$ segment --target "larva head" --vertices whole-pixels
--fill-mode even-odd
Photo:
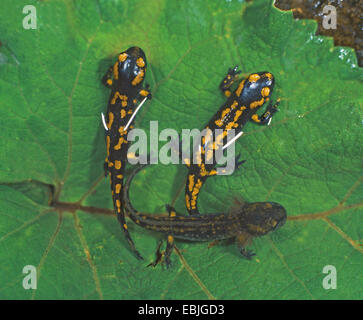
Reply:
[[[284,225],[286,221],[287,216],[284,207],[277,203],[273,202],[257,202],[253,203],[247,203],[241,208],[239,213],[240,219],[240,224],[242,228],[252,236],[259,236],[264,235],[271,231],[273,231]]]

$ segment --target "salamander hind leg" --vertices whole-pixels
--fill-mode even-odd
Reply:
[[[240,247],[240,252],[242,256],[248,260],[251,260],[252,257],[256,255],[256,253],[254,253],[254,252],[243,247]]]
[[[233,171],[228,170],[227,167],[223,168],[217,167],[221,175],[222,174],[226,174],[224,175],[231,174],[236,170],[240,168],[247,160],[240,160],[241,154],[238,154],[235,158],[234,160],[235,162]]]
[[[170,258],[173,251],[175,245],[174,242],[174,238],[172,235],[168,235],[167,240],[167,244],[165,252],[165,263],[167,268],[170,268],[172,265],[171,259]],[[176,212],[174,208],[167,204],[166,207],[167,212],[168,210],[169,216],[170,218],[176,216]]]
[[[271,121],[272,117],[278,110],[277,106],[279,105],[280,101],[278,98],[275,104],[272,104],[272,102],[270,102],[266,109],[266,111],[260,116],[259,116],[256,114],[252,115],[251,119],[256,123],[258,124],[265,125],[269,125]]]

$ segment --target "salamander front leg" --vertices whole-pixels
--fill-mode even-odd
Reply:
[[[242,256],[248,260],[251,260],[252,257],[256,255],[256,253],[254,253],[254,252],[243,247],[240,247],[242,248],[238,248],[240,249],[240,254],[241,252]]]
[[[233,69],[231,68],[230,67],[227,74],[221,82],[219,86],[220,90],[224,93],[224,95],[228,97],[231,95],[231,91],[230,88],[234,82],[234,81],[238,79],[238,75],[242,72],[241,71],[237,71],[238,67],[239,66],[235,66]]]
[[[246,245],[249,241],[251,237],[248,233],[244,233],[242,232],[237,235],[236,240],[237,246],[240,252],[243,257],[249,260],[251,260],[252,257],[256,255],[253,251],[246,249]]]
[[[113,82],[112,78],[113,70],[113,66],[110,66],[107,71],[103,77],[101,81],[103,85],[107,87],[107,88],[111,88]]]
[[[235,162],[233,171],[228,169],[227,167],[223,168],[217,167],[218,169],[219,174],[228,175],[226,174],[231,174],[236,170],[240,168],[242,164],[243,164],[248,160],[239,160],[241,156],[241,154],[238,154],[235,158],[234,160]]]
[[[150,91],[150,86],[151,85],[147,84],[146,83],[145,88],[140,89],[138,93],[138,99],[141,100],[145,98],[146,96],[148,100],[151,100],[152,99],[152,95]]]

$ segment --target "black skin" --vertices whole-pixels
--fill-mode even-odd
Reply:
[[[106,87],[111,89],[111,92],[107,108],[106,119],[108,130],[105,129],[107,156],[104,165],[105,174],[110,176],[111,187],[114,207],[119,222],[132,251],[139,260],[143,258],[136,249],[133,241],[128,231],[125,218],[124,207],[122,199],[123,178],[127,161],[127,153],[129,146],[127,139],[128,130],[133,128],[132,122],[125,131],[124,128],[129,122],[134,112],[141,100],[145,98],[152,99],[148,84],[144,88],[142,84],[145,77],[147,63],[145,55],[141,48],[136,47],[132,47],[120,53],[118,57],[118,61],[112,66],[110,66],[103,78],[102,82]]]
[[[134,222],[145,229],[161,232],[168,235],[167,247],[164,254],[167,267],[171,265],[170,257],[174,247],[174,238],[192,241],[210,241],[235,238],[240,252],[244,258],[250,259],[255,254],[245,248],[245,245],[251,238],[264,235],[281,227],[286,222],[286,211],[280,204],[273,202],[240,203],[234,208],[228,212],[222,213],[184,216],[177,214],[171,206],[166,207],[170,215],[157,215],[138,212],[132,205],[129,196],[129,192],[132,181],[136,174],[148,165],[139,165],[130,175],[127,180],[123,192],[123,198],[126,211]],[[156,261],[150,265],[154,266],[161,261],[160,246],[159,244],[159,254]]]

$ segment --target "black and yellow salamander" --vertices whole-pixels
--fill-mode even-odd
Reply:
[[[132,205],[130,201],[129,194],[130,186],[135,175],[147,165],[140,165],[135,168],[127,179],[123,192],[123,199],[126,211],[134,222],[138,225],[146,229],[164,233],[167,235],[167,244],[165,252],[165,262],[168,267],[170,264],[170,256],[174,247],[174,238],[195,241],[211,241],[231,238],[235,238],[240,252],[245,257],[249,259],[255,254],[244,247],[253,237],[264,235],[284,225],[287,216],[284,207],[277,203],[271,202],[239,203],[237,206],[226,213],[222,213],[184,216],[177,214],[173,208],[168,206],[169,215],[157,215],[138,212]]]
[[[113,203],[117,217],[123,230],[127,240],[133,252],[137,258],[142,259],[142,257],[136,249],[134,243],[129,234],[127,227],[122,199],[123,180],[129,145],[127,138],[128,130],[133,128],[132,123],[141,103],[138,103],[142,100],[151,99],[151,95],[148,84],[145,88],[142,85],[144,80],[146,71],[147,63],[145,55],[142,49],[138,47],[131,47],[125,51],[120,53],[117,60],[114,65],[110,66],[103,78],[102,82],[106,87],[111,89],[111,93],[109,98],[106,117],[102,116],[105,128],[107,156],[104,164],[105,174],[110,176]]]
[[[227,135],[230,129],[235,129],[236,138],[246,123],[251,120],[261,125],[265,125],[269,123],[277,109],[280,99],[274,104],[270,101],[264,113],[260,116],[256,113],[263,104],[269,101],[274,87],[274,76],[269,72],[263,72],[253,73],[241,81],[232,93],[231,86],[238,78],[237,66],[232,69],[229,69],[227,74],[220,84],[220,88],[227,98],[227,100],[209,122],[204,129],[210,129],[212,133],[217,129],[221,129],[219,134],[214,136],[213,144],[209,145],[209,150],[207,150],[204,136],[197,157],[197,163],[192,163],[187,159],[182,160],[188,167],[188,172],[185,193],[185,201],[188,212],[193,215],[199,214],[197,203],[199,193],[207,178],[217,174],[216,164],[213,158],[216,151],[226,145],[227,141]],[[245,161],[238,162],[238,156],[235,161],[237,167]]]

